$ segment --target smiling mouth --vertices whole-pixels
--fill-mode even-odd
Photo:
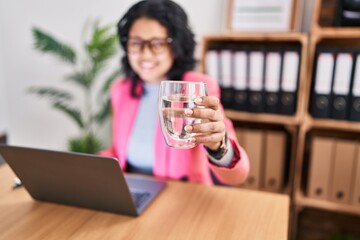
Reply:
[[[156,64],[150,63],[141,63],[140,66],[142,70],[148,71],[154,69],[155,65]]]

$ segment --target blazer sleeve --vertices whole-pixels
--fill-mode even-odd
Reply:
[[[249,159],[247,154],[245,150],[239,145],[232,122],[231,120],[225,117],[224,122],[226,127],[226,131],[228,136],[228,141],[230,141],[234,151],[234,155],[230,167],[222,167],[209,163],[211,169],[219,181],[224,182],[222,183],[233,185],[237,185],[244,182],[248,176],[249,170]],[[202,81],[207,84],[208,92],[208,96],[214,96],[220,99],[220,88],[216,81],[208,76],[200,73],[192,72],[188,72],[184,78],[185,80],[196,81]],[[220,103],[220,111],[225,115],[223,106]]]
[[[121,92],[122,86],[126,79],[119,79],[112,84],[110,91],[110,97],[112,114],[116,106],[116,100]],[[117,140],[115,139],[114,138],[114,134],[113,132],[111,147],[108,148],[100,151],[96,154],[107,157],[113,157],[117,158],[118,157],[115,150],[114,143]],[[111,121],[113,122],[112,124],[114,124],[113,120],[113,116],[111,116]],[[114,131],[114,126],[112,125],[112,131]]]

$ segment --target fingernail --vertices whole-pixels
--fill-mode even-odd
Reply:
[[[186,130],[184,131],[191,132],[193,128],[191,127],[193,126],[187,125],[187,127],[186,125],[184,129]]]
[[[190,142],[195,143],[196,142],[196,138],[192,137],[191,139],[190,137]]]
[[[184,111],[186,115],[191,116],[193,114],[193,110],[189,109],[185,109],[185,111]]]
[[[194,99],[194,102],[197,103],[202,103],[203,101],[204,100],[200,97],[198,97]]]

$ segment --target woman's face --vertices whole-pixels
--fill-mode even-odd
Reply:
[[[140,18],[134,22],[129,31],[129,37],[127,45],[128,58],[130,65],[142,80],[148,83],[155,83],[163,80],[173,64],[173,56],[170,47],[171,40],[168,36],[167,29],[158,22],[158,21],[146,18]]]

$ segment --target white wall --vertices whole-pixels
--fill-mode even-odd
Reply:
[[[5,132],[5,131],[7,128],[7,116],[8,116],[7,111],[7,107],[6,100],[7,102],[6,92],[5,79],[3,75],[3,71],[1,67],[2,65],[3,67],[2,59],[0,56],[0,135]],[[0,33],[0,47],[1,45],[1,41],[2,37]]]
[[[59,149],[66,149],[66,139],[77,134],[77,128],[67,117],[51,108],[44,99],[40,99],[26,92],[29,86],[39,85],[62,86],[63,76],[72,70],[50,56],[42,55],[33,49],[31,30],[32,26],[37,26],[80,49],[80,40],[82,27],[86,19],[90,17],[100,17],[104,23],[116,22],[135,0],[75,0],[54,0],[50,1],[42,0],[18,0],[14,1],[0,0],[0,127],[3,126],[7,130],[11,144]],[[178,0],[177,2],[187,11],[192,26],[199,39],[200,35],[221,32],[225,17],[225,0]],[[206,3],[206,10],[203,8]],[[107,131],[105,135],[110,135]]]

